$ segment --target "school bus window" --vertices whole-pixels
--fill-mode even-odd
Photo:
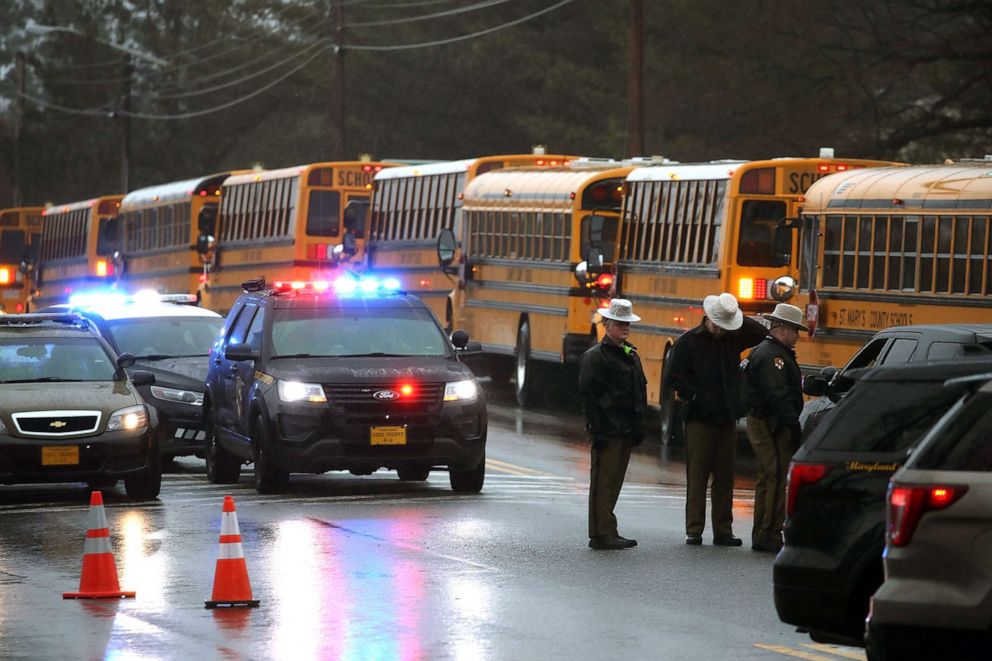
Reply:
[[[23,230],[3,230],[0,234],[0,263],[20,263],[24,249],[26,235]]]
[[[780,201],[746,200],[742,206],[740,235],[737,259],[738,264],[744,266],[772,267],[781,265],[781,259],[776,255],[775,244],[775,232],[781,219],[787,215],[785,203]]]
[[[339,233],[340,217],[340,193],[336,191],[314,190],[310,192],[306,232],[310,236],[336,237]]]

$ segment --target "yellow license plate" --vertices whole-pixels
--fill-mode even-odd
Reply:
[[[42,466],[75,465],[79,464],[79,446],[74,445],[70,446],[42,446],[41,460]]]
[[[406,428],[401,426],[373,426],[371,429],[371,445],[405,445],[407,441],[406,438]]]

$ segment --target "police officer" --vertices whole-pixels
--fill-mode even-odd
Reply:
[[[741,352],[758,344],[768,331],[757,319],[744,317],[737,300],[731,293],[706,296],[703,302],[704,317],[698,326],[683,333],[673,345],[665,365],[665,382],[675,389],[682,401],[686,428],[686,544],[700,545],[705,524],[707,486],[711,476],[711,516],[714,546],[741,546],[743,541],[732,533],[732,509],[738,418],[745,414],[740,402]]]
[[[624,299],[612,299],[608,309],[601,311],[605,332],[603,341],[588,350],[581,356],[579,386],[591,446],[591,470],[589,500],[589,547],[597,550],[620,549],[636,546],[636,540],[619,537],[614,509],[622,487],[632,448],[643,440],[646,403],[646,380],[636,348],[627,341],[631,323],[641,319],[633,314],[631,301]]]
[[[783,543],[781,534],[785,516],[785,496],[786,474],[791,456],[800,443],[801,435],[799,416],[803,406],[801,376],[794,350],[800,330],[809,331],[803,323],[803,313],[798,307],[781,302],[772,313],[763,316],[772,323],[767,337],[753,349],[743,365],[746,380],[747,432],[758,466],[754,500],[754,521],[752,535],[752,550],[778,553]]]

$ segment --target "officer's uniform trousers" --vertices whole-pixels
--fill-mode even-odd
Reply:
[[[589,503],[589,537],[618,536],[618,525],[614,510],[622,488],[633,445],[630,439],[626,437],[612,436],[603,450],[591,449],[591,465]]]

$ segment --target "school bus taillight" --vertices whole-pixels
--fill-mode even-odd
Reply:
[[[99,277],[106,277],[113,276],[114,272],[114,268],[112,264],[106,260],[101,259],[96,262],[96,275]]]
[[[738,286],[738,299],[754,299],[754,278],[740,278]]]
[[[5,266],[0,269],[0,285],[6,285],[11,283],[11,270]]]
[[[609,289],[612,285],[614,281],[614,276],[609,273],[604,273],[599,275],[595,282],[597,287],[604,290]]]

